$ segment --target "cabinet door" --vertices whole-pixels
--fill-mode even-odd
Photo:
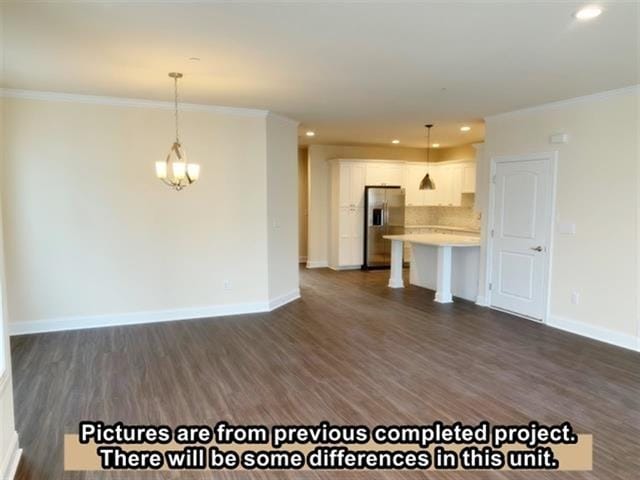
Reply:
[[[350,211],[351,233],[351,256],[350,265],[362,265],[363,263],[364,222],[364,208],[355,208]]]
[[[339,169],[339,207],[344,208],[349,207],[351,203],[351,165],[347,164],[340,164]]]
[[[419,189],[420,182],[426,173],[426,165],[422,164],[417,164],[415,165],[407,165],[406,169],[405,188],[406,192],[405,201],[406,206],[421,206],[425,205],[425,191]]]
[[[463,181],[464,169],[463,165],[451,165],[449,168],[449,175],[450,177],[449,181],[450,185],[449,206],[461,206],[462,202],[462,193]]]
[[[404,170],[403,165],[396,165],[373,163],[367,164],[366,173],[366,185],[395,186],[404,186]]]
[[[387,185],[398,186],[405,187],[404,178],[404,170],[403,165],[389,165],[385,167],[385,172],[384,179]]]
[[[350,166],[349,195],[349,205],[358,208],[364,208],[364,192],[366,172],[366,167],[362,164],[354,164]]]
[[[352,253],[351,228],[351,208],[339,208],[339,245],[338,260],[339,266],[347,266],[351,260]]]
[[[475,193],[476,177],[476,167],[475,163],[468,163],[463,166],[463,178],[462,193]]]

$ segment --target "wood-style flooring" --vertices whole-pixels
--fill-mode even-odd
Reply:
[[[442,479],[640,479],[640,355],[466,302],[443,305],[432,302],[433,292],[415,287],[397,290],[387,288],[388,272],[337,272],[322,270],[301,270],[302,298],[271,313],[198,320],[20,336],[11,338],[17,428],[24,453],[17,479],[154,479],[158,478],[293,479],[437,478]],[[549,423],[570,421],[577,432],[594,434],[594,471],[578,473],[468,472],[353,472],[95,473],[63,473],[63,433],[77,431],[78,422],[85,419],[142,424],[213,424],[220,420],[243,424],[316,423],[325,420],[340,424],[415,424],[442,421],[525,423],[532,419]]]

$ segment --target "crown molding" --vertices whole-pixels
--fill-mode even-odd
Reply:
[[[1,88],[0,91],[0,97],[34,100],[64,102],[129,107],[167,109],[171,110],[175,107],[173,102],[130,98],[75,94],[56,92]],[[267,110],[202,104],[186,103],[180,103],[180,109],[183,111],[200,111],[214,113],[250,117],[258,117],[265,118],[270,112]]]
[[[300,122],[294,119],[287,117],[283,115],[268,111],[267,113],[267,117],[269,117],[282,121],[290,123],[292,125],[297,128],[300,124]]]
[[[597,101],[621,95],[640,94],[640,84],[637,84],[620,88],[567,99],[543,104],[512,111],[500,113],[484,117],[485,121],[499,118],[503,118],[558,108],[571,105],[585,103],[593,101]]]

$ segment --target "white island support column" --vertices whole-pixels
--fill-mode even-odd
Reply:
[[[452,254],[452,246],[437,246],[437,289],[435,295],[434,301],[440,303],[453,303],[451,288]]]
[[[389,282],[388,286],[392,288],[404,288],[403,275],[403,240],[391,240],[391,263],[390,267],[391,269]]]
[[[410,243],[412,250],[412,254],[410,266],[410,284],[436,291],[434,301],[440,303],[453,303],[453,294],[464,299],[475,301],[477,296],[479,253],[480,240],[478,236],[470,235],[444,234],[433,233],[426,234],[385,235],[384,238],[391,241],[391,269],[389,283],[390,288],[403,288],[404,284],[402,275],[403,259],[403,242]],[[454,256],[453,249],[457,249]]]

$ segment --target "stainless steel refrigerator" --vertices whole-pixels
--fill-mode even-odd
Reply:
[[[365,193],[364,257],[363,269],[390,268],[391,242],[383,238],[384,235],[399,234],[404,234],[405,208],[405,190],[398,186],[365,186]]]

